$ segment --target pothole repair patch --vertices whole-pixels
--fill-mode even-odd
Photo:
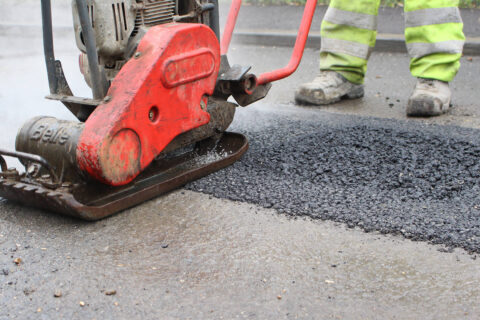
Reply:
[[[274,208],[279,212],[294,216],[305,216],[344,223],[350,227],[360,227],[368,232],[375,231],[391,234],[400,234],[409,239],[427,241],[452,247],[460,247],[470,252],[480,253],[480,131],[466,128],[424,125],[420,123],[340,115],[318,112],[298,113],[251,112],[246,115],[239,115],[232,129],[246,135],[250,142],[250,149],[243,158],[232,166],[188,185],[189,189],[232,200],[252,203],[267,208]]]

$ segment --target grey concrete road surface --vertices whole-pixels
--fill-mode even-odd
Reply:
[[[298,28],[303,14],[304,6],[261,6],[244,4],[240,11],[237,26],[238,30],[255,30],[260,31],[265,30],[294,31]],[[404,11],[402,7],[391,8],[389,7],[380,7],[378,17],[378,34],[404,34]],[[461,13],[464,24],[464,32],[467,37],[480,37],[480,23],[478,9],[461,9]],[[318,6],[311,27],[311,31],[318,32],[324,15],[328,7],[326,6]],[[226,20],[229,8],[229,1],[221,2],[220,11],[222,26]]]
[[[460,251],[448,254],[439,252],[436,247],[376,234],[365,234],[357,230],[346,230],[342,225],[301,219],[291,220],[273,210],[262,209],[249,204],[215,199],[203,194],[186,191],[178,191],[97,223],[84,223],[7,203],[1,204],[0,221],[0,319],[312,319],[477,319],[480,311],[478,303],[480,275],[478,261]],[[22,260],[17,266],[13,260],[18,258]]]
[[[0,319],[356,319],[479,319],[480,266],[476,255],[463,250],[407,240],[403,236],[383,235],[377,232],[364,233],[360,228],[346,228],[346,224],[300,217],[291,218],[275,209],[267,209],[255,204],[220,199],[198,192],[179,190],[97,223],[88,223],[21,206],[0,199]],[[318,118],[319,126],[328,127],[329,118],[353,122],[360,116],[394,119],[360,119],[359,124],[366,122],[389,123],[397,129],[447,124],[475,129],[455,129],[447,128],[446,132],[466,130],[474,135],[479,125],[477,78],[480,60],[464,58],[464,66],[454,84],[456,107],[450,114],[433,120],[405,120],[404,104],[415,81],[408,76],[408,59],[402,55],[377,54],[372,57],[367,82],[368,87],[365,99],[322,109],[292,106],[292,91],[298,83],[313,78],[317,68],[317,51],[307,50],[304,61],[294,76],[275,85],[266,101],[239,111],[233,127],[242,131],[257,120],[256,128],[264,127],[283,132],[291,124],[290,133],[296,132],[299,117],[309,118],[310,124]],[[13,148],[17,128],[27,119],[42,114],[71,119],[71,115],[59,104],[42,99],[48,91],[43,61],[39,29],[11,26],[0,31],[0,147]],[[258,72],[287,63],[290,51],[286,49],[239,46],[233,45],[230,62],[254,65]],[[77,70],[77,53],[71,32],[65,31],[56,37],[57,56],[63,60],[67,76],[76,94],[87,96],[89,92]],[[269,138],[270,131],[252,130],[253,152]],[[55,13],[58,19],[68,21],[68,13],[60,5]],[[19,15],[20,8],[9,7],[0,14]],[[241,195],[244,184],[235,187]],[[296,192],[293,185],[287,196]],[[28,11],[34,21],[36,13]]]

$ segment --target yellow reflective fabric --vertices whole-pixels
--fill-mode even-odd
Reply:
[[[460,67],[460,59],[463,54],[452,54],[436,53],[421,58],[411,59],[410,65],[410,69],[413,76],[422,78],[433,79],[449,82],[454,79],[457,72]]]
[[[366,29],[355,27],[353,20],[351,25],[345,24],[336,24],[324,19],[322,23],[321,32],[322,38],[328,38],[330,44],[335,43],[335,40],[341,40],[336,47],[340,47],[343,41],[349,41],[349,48],[345,48],[336,52],[333,50],[326,52],[321,50],[320,59],[320,70],[331,70],[336,71],[343,75],[346,79],[354,83],[363,83],[363,79],[366,72],[367,68],[368,50],[364,50],[366,45],[372,49],[375,45],[377,30]],[[348,0],[331,0],[330,7],[340,10],[370,15],[376,19],[380,2],[380,0],[358,0],[354,1]],[[367,52],[362,58],[357,52]]]
[[[411,1],[405,0],[405,2],[404,11],[407,12],[417,10],[432,8],[454,7],[458,7],[459,3],[459,0],[409,0]]]
[[[329,6],[337,9],[354,12],[375,15],[377,15],[380,3],[380,0],[332,0]]]
[[[446,23],[444,24],[438,24],[423,26],[408,28],[405,29],[405,34],[406,42],[409,43],[417,42],[430,43],[441,42],[451,40],[465,40],[463,32],[463,23]]]
[[[455,23],[450,21],[461,21],[460,17],[452,19],[451,15],[446,23],[440,23],[439,18],[433,20],[439,23],[409,27],[405,28],[405,39],[412,57],[410,65],[410,69],[413,76],[440,80],[449,82],[454,78],[460,66],[459,61],[465,38],[463,32],[463,23]],[[327,51],[321,50],[320,61],[320,69],[337,71],[350,81],[356,83],[362,83],[367,69],[368,55],[360,57],[359,52],[366,52],[359,49],[367,45],[374,48],[376,35],[376,31],[360,28],[347,24],[337,24],[323,20],[321,32],[322,38],[327,38],[330,45]],[[377,16],[380,0],[332,0],[330,6],[336,9]],[[457,7],[460,0],[405,0],[405,11],[410,12],[418,10],[424,10],[428,17],[429,9]],[[348,41],[349,48],[335,52],[335,48],[342,44],[340,40],[337,46],[334,39]],[[434,14],[439,11],[430,10]]]
[[[352,83],[361,84],[364,82],[364,76],[366,72],[367,68],[366,60],[345,54],[341,54],[326,52],[320,52],[320,70],[330,70],[335,71],[339,73]]]
[[[372,30],[364,29],[359,28],[346,25],[339,25],[331,23],[327,21],[322,22],[321,36],[328,38],[357,42],[361,44],[365,44],[371,47],[375,46],[377,32]]]
[[[413,76],[417,77],[434,79],[449,82],[454,78],[460,67],[460,60],[465,38],[463,31],[463,23],[447,23],[449,22],[412,27],[406,25],[405,32],[405,38],[409,52],[412,57],[410,64],[410,70]],[[431,0],[413,1],[405,1],[405,12],[411,12],[417,10],[424,10],[427,14],[430,10],[434,15],[437,8],[458,7],[459,0]],[[424,52],[423,48],[432,48]],[[439,44],[429,46],[424,44]],[[461,21],[460,16],[457,21]],[[419,52],[424,55],[420,56]]]

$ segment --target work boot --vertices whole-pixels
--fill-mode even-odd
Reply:
[[[437,80],[418,78],[415,88],[408,102],[407,108],[406,110],[407,116],[420,116],[427,117],[440,115],[447,112],[451,106],[451,91],[448,82],[445,82]]]
[[[331,104],[339,101],[343,98],[353,99],[363,97],[364,93],[364,86],[350,82],[337,72],[333,71],[320,71],[319,75],[311,82],[303,84],[295,91],[295,101],[299,104],[305,104],[322,105]]]

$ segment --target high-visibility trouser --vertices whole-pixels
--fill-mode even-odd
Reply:
[[[413,76],[417,77],[440,80],[449,82],[454,78],[460,66],[460,59],[465,39],[463,32],[463,25],[458,6],[460,0],[405,0],[405,36],[408,52],[411,58],[410,69]],[[337,71],[350,81],[356,83],[363,83],[367,67],[367,61],[375,45],[377,32],[377,18],[380,0],[332,0],[323,20],[321,30],[321,38],[320,69]]]

